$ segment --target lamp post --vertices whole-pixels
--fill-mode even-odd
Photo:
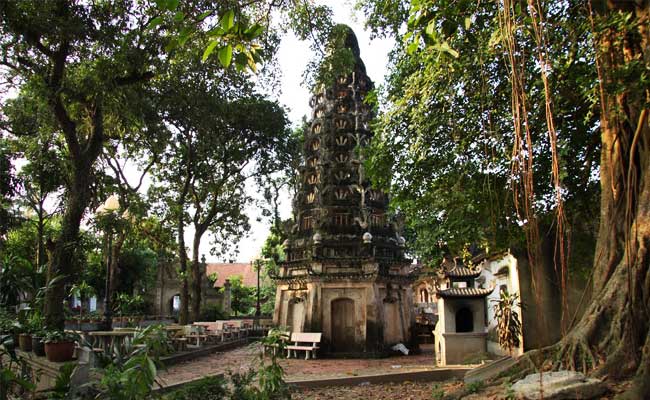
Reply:
[[[111,274],[112,252],[112,232],[108,228],[106,232],[108,236],[107,245],[106,268],[105,290],[104,303],[104,320],[105,330],[109,331],[112,330],[112,310],[110,290],[111,286]]]
[[[260,272],[262,259],[258,258],[256,261],[257,284],[256,287],[256,310],[255,315],[259,320],[260,314],[261,316],[260,299]]]
[[[113,226],[116,221],[116,218],[119,218],[116,213],[120,208],[119,200],[117,195],[112,195],[107,198],[104,204],[99,206],[96,211],[96,215],[97,219],[103,222],[102,225],[105,231],[105,235],[107,236],[106,263],[105,294],[104,297],[104,324],[105,330],[112,330],[112,309],[111,304],[112,256],[112,240]]]

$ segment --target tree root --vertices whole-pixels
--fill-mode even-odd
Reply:
[[[583,372],[585,375],[596,369],[600,362],[596,357],[589,344],[584,338],[577,337],[574,335],[564,339],[557,344],[557,351],[552,368],[554,370],[566,369],[570,370]]]

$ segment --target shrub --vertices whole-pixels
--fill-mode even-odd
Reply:
[[[226,382],[223,377],[220,376],[216,377],[206,377],[198,381],[186,385],[179,389],[168,394],[163,397],[164,400],[219,400],[224,399],[227,393],[226,386]]]
[[[499,300],[493,300],[493,307],[495,314],[495,318],[497,321],[497,332],[499,345],[512,354],[512,349],[520,345],[521,326],[521,322],[515,308],[520,305],[519,298],[517,293],[510,294],[506,291],[501,291]]]
[[[473,394],[477,393],[481,390],[482,390],[484,386],[484,382],[482,381],[476,381],[466,385],[466,389],[468,393]]]
[[[217,304],[211,304],[202,308],[200,314],[200,321],[215,321],[221,319],[227,319],[228,317],[224,312],[221,306]]]
[[[445,392],[443,388],[438,384],[434,384],[432,388],[432,399],[435,400],[441,400],[444,398]]]

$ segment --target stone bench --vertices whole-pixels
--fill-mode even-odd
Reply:
[[[321,340],[322,333],[300,332],[295,332],[291,334],[291,338],[290,340],[293,344],[287,346],[287,358],[290,358],[292,351],[297,357],[297,351],[305,351],[305,360],[309,359],[311,354],[311,358],[316,358],[316,352],[319,347]]]

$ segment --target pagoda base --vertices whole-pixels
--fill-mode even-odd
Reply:
[[[275,326],[286,327],[293,332],[322,332],[321,354],[344,355],[368,357],[380,357],[390,352],[390,347],[398,343],[403,343],[407,348],[414,343],[412,334],[415,321],[412,312],[412,295],[410,285],[379,281],[376,276],[370,279],[341,279],[325,280],[319,277],[310,277],[297,284],[278,282],[274,319]]]

